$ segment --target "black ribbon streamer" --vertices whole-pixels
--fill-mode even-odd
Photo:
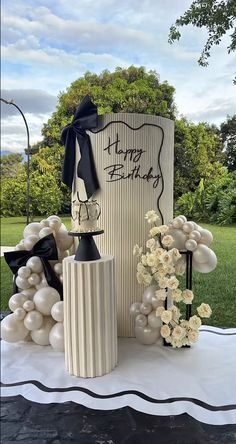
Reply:
[[[15,281],[20,267],[25,266],[27,262],[31,257],[36,256],[40,258],[43,266],[45,277],[49,285],[54,288],[59,292],[61,299],[63,299],[63,288],[62,284],[56,275],[54,271],[48,261],[51,260],[58,260],[58,253],[55,240],[53,234],[49,234],[38,241],[30,251],[25,250],[15,251],[4,253],[4,257],[8,265],[15,276],[13,285],[13,289],[14,293],[19,292]]]
[[[83,99],[76,111],[72,123],[63,128],[61,135],[62,142],[65,146],[65,152],[62,176],[62,181],[71,188],[73,183],[76,154],[76,139],[77,139],[80,149],[81,158],[78,164],[77,171],[77,176],[85,181],[84,182],[88,200],[95,191],[99,189],[99,183],[96,171],[90,138],[86,131],[86,130],[98,127],[98,122],[97,107],[92,102],[88,95],[83,98]]]

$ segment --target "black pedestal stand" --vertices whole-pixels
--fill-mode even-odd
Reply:
[[[79,243],[79,245],[75,255],[75,260],[78,261],[91,261],[100,259],[101,257],[94,240],[93,237],[94,236],[104,233],[104,230],[97,230],[99,231],[83,232],[68,232],[69,235],[80,238]]]

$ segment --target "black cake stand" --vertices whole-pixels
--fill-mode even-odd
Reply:
[[[100,259],[101,257],[94,240],[93,237],[94,236],[104,233],[104,230],[97,230],[99,231],[81,232],[74,232],[72,231],[68,232],[69,235],[80,238],[79,243],[79,245],[75,255],[75,260],[78,261],[91,261]]]

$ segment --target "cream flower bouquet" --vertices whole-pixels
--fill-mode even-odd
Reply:
[[[146,252],[136,244],[132,253],[138,258],[137,271],[137,277],[138,283],[147,286],[156,284],[155,298],[157,302],[156,307],[155,314],[162,322],[160,332],[166,343],[179,348],[183,346],[188,346],[196,342],[198,338],[198,330],[202,323],[201,318],[210,318],[212,311],[208,304],[202,303],[197,309],[197,314],[193,315],[187,320],[180,310],[179,306],[192,304],[194,297],[192,290],[187,289],[181,290],[179,287],[180,283],[177,276],[185,274],[186,264],[185,259],[177,248],[173,247],[174,243],[174,239],[169,232],[171,233],[170,227],[166,225],[156,226],[160,218],[155,211],[151,210],[146,213],[145,218],[150,225],[149,238],[146,243]],[[167,308],[167,295],[169,301],[172,301]]]

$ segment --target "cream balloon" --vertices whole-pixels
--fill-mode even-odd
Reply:
[[[30,250],[34,247],[34,245],[38,242],[39,238],[37,235],[30,235],[26,237],[24,241],[24,245],[25,249],[29,251]]]
[[[10,343],[18,342],[22,340],[27,336],[28,332],[28,331],[23,322],[24,321],[19,321],[15,318],[14,314],[10,314],[3,319],[1,323],[1,338],[7,342],[12,342]]]
[[[172,224],[174,228],[181,228],[183,226],[184,222],[182,218],[181,217],[177,217],[174,219],[173,220]]]
[[[179,250],[184,249],[185,247],[185,243],[187,239],[187,237],[185,233],[180,229],[172,229],[168,231],[168,235],[169,234],[173,237],[174,241],[172,245],[171,244],[171,248],[176,248]]]
[[[27,261],[26,266],[30,268],[32,272],[37,273],[41,273],[43,270],[43,266],[41,261],[40,258],[36,256],[33,256]]]
[[[206,245],[202,244],[198,244],[198,245],[197,249],[193,252],[193,258],[195,262],[200,263],[204,263],[208,262],[208,261],[210,257],[210,250]]]
[[[27,289],[31,287],[31,285],[28,281],[28,279],[21,278],[20,276],[17,276],[15,281],[18,288],[22,290],[23,290]]]
[[[51,346],[57,351],[64,351],[64,327],[62,323],[61,322],[57,322],[52,328],[49,334],[49,341]]]
[[[35,222],[28,224],[25,228],[23,232],[23,237],[26,238],[31,235],[38,235],[38,234],[41,229],[40,223],[36,222]]]
[[[62,284],[63,282],[63,275],[61,275],[63,274],[59,275],[59,279]]]
[[[208,261],[204,263],[199,263],[194,260],[193,261],[193,268],[197,271],[203,273],[207,273],[211,272],[216,268],[217,264],[217,258],[215,254],[211,249]]]
[[[160,328],[162,324],[161,318],[156,316],[156,312],[155,310],[151,312],[148,316],[148,325],[149,325],[153,328]]]
[[[49,227],[56,232],[58,232],[61,226],[61,221],[58,220],[54,218],[55,219],[50,219],[49,222]]]
[[[32,300],[35,293],[36,293],[36,289],[33,287],[28,288],[30,289],[22,290],[22,295],[23,293],[26,297],[27,295],[27,298]]]
[[[155,295],[155,291],[159,288],[158,287],[157,285],[150,285],[144,290],[143,297],[143,302],[151,304],[152,303],[152,299]]]
[[[41,220],[40,224],[41,228],[49,227],[49,221],[45,219],[44,219],[42,220]]]
[[[23,309],[27,312],[29,312],[33,310],[34,310],[35,306],[34,302],[32,300],[28,300],[26,301],[25,301],[23,305]]]
[[[26,266],[23,266],[19,268],[18,271],[18,276],[19,276],[25,279],[28,279],[31,274],[31,270],[30,268]]]
[[[182,228],[184,232],[189,233],[195,229],[195,225],[191,222],[186,222],[184,223]]]
[[[55,323],[51,316],[46,316],[43,318],[43,322],[40,328],[36,330],[31,331],[31,335],[32,339],[36,344],[46,346],[44,345],[49,345],[49,334],[52,328]]]
[[[25,247],[23,245],[17,244],[16,245],[14,249],[16,251],[20,251],[25,250]]]
[[[140,314],[136,316],[135,321],[135,325],[143,327],[145,327],[147,324],[148,323],[147,316],[144,315],[144,314]]]
[[[24,319],[24,324],[27,329],[31,331],[40,329],[43,323],[43,318],[42,314],[35,310],[33,310],[26,314],[26,315]]]
[[[33,286],[34,286],[40,283],[41,279],[39,275],[40,274],[34,273],[33,272],[29,278],[28,277],[28,281],[32,287]]]
[[[44,315],[50,315],[52,307],[56,302],[60,301],[60,296],[56,289],[55,289],[51,287],[45,287],[38,290],[37,291],[34,296],[33,300],[35,304],[37,310],[43,314]]]
[[[58,322],[63,322],[64,318],[64,305],[63,301],[57,301],[52,307],[51,311],[51,315],[55,321],[56,320]]]
[[[159,328],[155,328],[155,329],[148,325],[144,327],[141,327],[136,325],[135,328],[135,335],[138,341],[141,343],[145,345],[148,345],[155,344],[160,335],[160,330]]]
[[[48,217],[47,220],[49,221],[55,219],[59,221],[60,223],[61,221],[61,220],[59,216],[55,215],[52,215]]]
[[[63,250],[58,249],[58,259],[61,261],[66,257],[68,256],[68,252],[65,250],[61,251]]]
[[[57,233],[56,234],[56,239],[57,247],[62,251],[68,250],[72,245],[73,243],[73,237],[68,235],[68,234],[67,230],[63,230],[65,229],[61,227]]]
[[[29,298],[22,293],[14,293],[10,298],[8,303],[10,310],[14,312],[16,309],[21,307],[22,309],[24,302]]]
[[[17,308],[14,312],[14,316],[17,321],[22,321],[26,315],[26,311],[21,307]]]
[[[185,242],[185,246],[186,250],[193,251],[195,251],[196,250],[198,245],[196,241],[193,239],[189,239]]]
[[[184,223],[188,221],[187,220],[186,216],[182,215],[177,216],[182,219]]]
[[[54,268],[55,273],[59,275],[62,273],[62,264],[60,263],[56,263],[58,264],[55,264],[53,268]]]
[[[201,235],[199,231],[195,230],[194,230],[190,233],[189,234],[189,238],[195,240],[197,242],[201,239]]]
[[[134,302],[130,307],[130,314],[132,317],[136,317],[139,313],[140,315],[140,309],[141,303],[139,302]]]
[[[144,303],[141,304],[140,309],[141,314],[148,315],[150,312],[151,314],[152,309],[152,305],[149,303],[144,302]]]
[[[49,227],[46,227],[42,228],[39,232],[39,237],[40,239],[50,234],[53,234],[53,230]]]
[[[200,243],[204,244],[208,246],[212,243],[213,239],[213,235],[212,234],[209,230],[204,229],[200,229],[202,230],[199,230],[199,232],[201,236],[199,243]]]

